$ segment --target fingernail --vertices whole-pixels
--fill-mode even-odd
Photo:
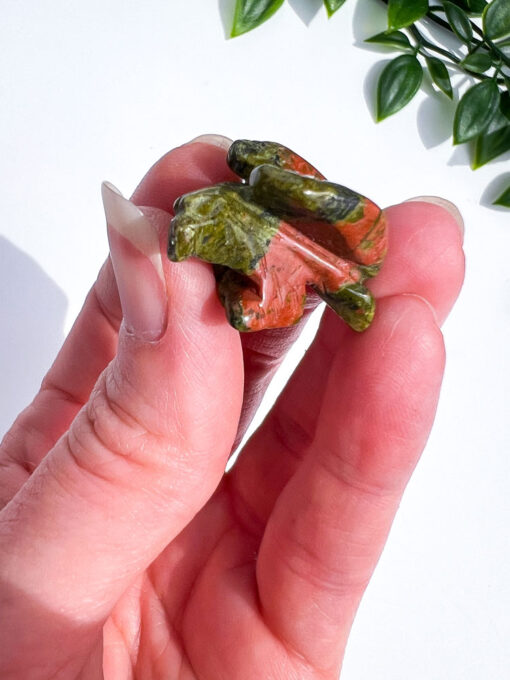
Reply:
[[[439,206],[445,209],[453,216],[457,223],[463,238],[464,236],[464,221],[460,212],[456,205],[449,201],[443,198],[435,196],[419,196],[407,200],[406,202],[428,202]]]
[[[229,149],[233,142],[233,140],[225,136],[216,134],[205,134],[194,138],[188,142],[188,144],[195,143],[199,142],[216,146],[225,150]]]
[[[101,189],[108,230],[110,253],[122,307],[125,328],[128,332],[145,341],[155,341],[162,336],[166,327],[167,302],[166,291],[158,233],[149,220],[136,205],[127,199],[109,182],[103,182]]]

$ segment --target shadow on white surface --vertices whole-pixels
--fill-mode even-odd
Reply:
[[[387,8],[381,3],[374,0],[358,0],[353,15],[352,30],[356,46],[371,50],[375,47],[364,42],[364,40],[387,29]],[[385,49],[386,53],[390,50]]]
[[[39,386],[40,382],[53,360],[63,340],[63,327],[67,305],[67,299],[63,292],[47,275],[34,260],[0,235],[0,324],[1,328],[0,345],[0,371],[1,379],[0,402],[0,439],[10,426],[17,415],[32,399]]]
[[[319,11],[323,9],[324,7],[322,0],[288,0],[289,4],[304,24],[308,26],[312,21]]]
[[[462,144],[458,146],[454,147],[454,150],[450,158],[447,163],[448,166],[470,166],[471,162],[470,151],[470,147],[469,143],[467,144]]]
[[[417,116],[417,126],[420,137],[424,146],[428,149],[438,146],[447,140],[452,137],[453,123],[456,105],[456,102],[449,99],[442,93],[431,92],[427,88],[427,98],[422,101],[418,109]]]
[[[510,172],[506,172],[493,179],[485,189],[482,194],[480,201],[481,205],[496,211],[509,213],[509,209],[502,206],[493,205],[493,203],[510,185]]]

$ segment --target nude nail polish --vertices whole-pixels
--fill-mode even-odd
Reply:
[[[209,144],[223,149],[227,151],[233,143],[233,140],[225,136],[217,134],[205,134],[194,138],[188,142],[188,144],[200,142],[201,143]]]
[[[437,205],[443,208],[453,216],[457,223],[461,232],[462,238],[464,235],[464,220],[459,210],[455,204],[443,198],[436,196],[430,196],[420,196],[409,199],[405,202],[425,202]]]
[[[155,341],[161,338],[166,328],[167,306],[166,288],[158,233],[156,229],[140,209],[127,199],[109,182],[102,182],[102,197],[107,223],[110,254],[121,301],[125,330],[144,341]]]

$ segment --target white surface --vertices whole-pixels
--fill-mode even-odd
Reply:
[[[509,485],[510,279],[506,257],[510,247],[510,214],[483,207],[479,199],[490,182],[495,194],[510,157],[472,173],[464,149],[453,150],[447,138],[454,109],[440,97],[419,96],[405,111],[377,126],[371,116],[375,78],[386,56],[353,45],[385,27],[382,6],[373,0],[352,0],[328,23],[322,9],[306,27],[313,1],[293,0],[259,30],[235,40],[225,41],[218,3],[207,0],[180,2],[169,0],[56,0],[52,2],[3,0],[1,13],[0,160],[2,226],[0,240],[0,376],[0,432],[4,431],[20,408],[27,404],[72,322],[107,252],[99,181],[109,178],[128,195],[147,168],[168,149],[204,132],[220,132],[234,138],[276,139],[294,147],[332,178],[351,186],[384,205],[421,194],[440,194],[458,203],[466,219],[467,280],[461,298],[444,329],[449,362],[437,419],[428,447],[405,497],[387,547],[356,620],[341,677],[346,680],[507,679],[510,666]],[[282,373],[277,387],[303,350],[301,344]],[[219,2],[226,14],[233,2]]]

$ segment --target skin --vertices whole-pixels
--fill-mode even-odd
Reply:
[[[452,215],[434,204],[414,202],[388,208],[389,253],[381,274],[369,283],[378,300],[378,312],[370,329],[359,336],[327,308],[318,335],[262,426],[250,439],[228,476],[223,472],[234,441],[245,430],[275,370],[303,326],[240,335],[226,322],[210,266],[200,262],[163,263],[168,293],[168,329],[159,342],[142,344],[120,328],[121,310],[110,260],[105,263],[80,315],[33,403],[21,414],[2,443],[0,453],[0,641],[0,678],[116,679],[337,679],[354,614],[380,555],[403,492],[425,444],[432,425],[444,367],[444,349],[440,326],[457,296],[463,279],[462,235]],[[146,212],[160,228],[161,253],[165,254],[168,214],[177,195],[231,178],[222,149],[197,143],[172,150],[151,169],[134,194],[136,204],[156,206]]]

